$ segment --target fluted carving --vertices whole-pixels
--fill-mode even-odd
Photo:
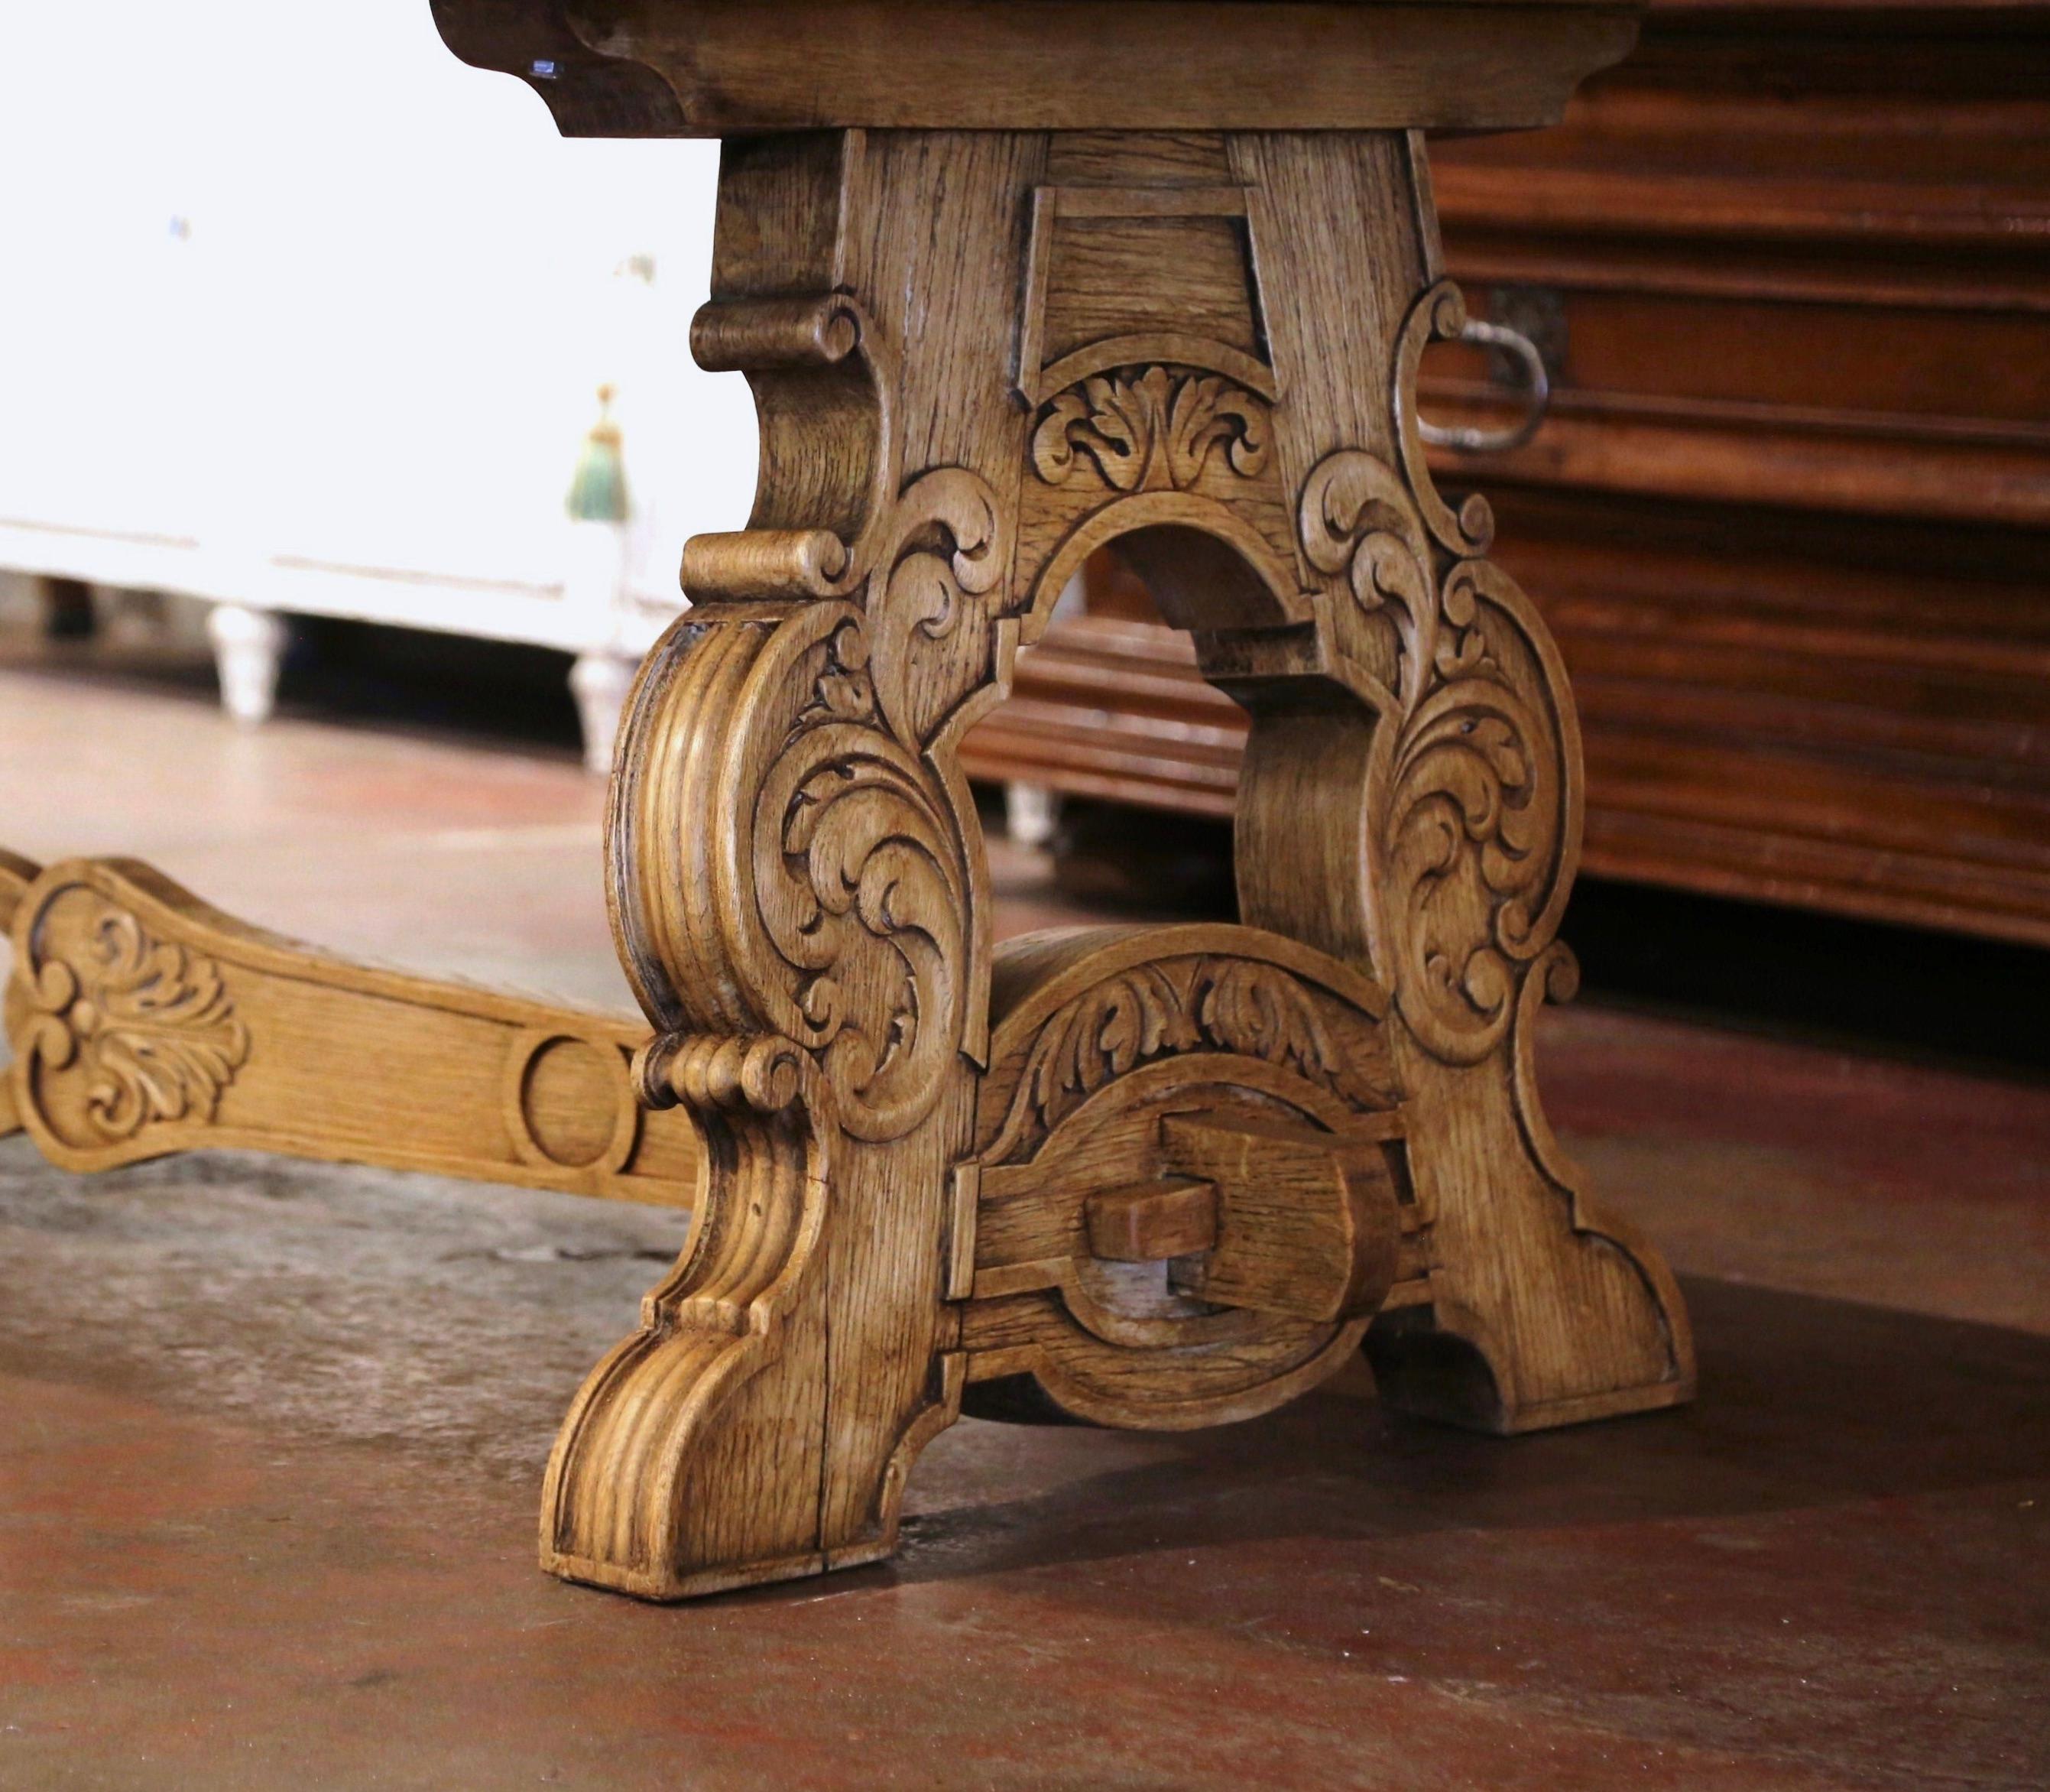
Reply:
[[[707,1140],[707,1193],[690,1246],[644,1313],[642,1330],[597,1370],[557,1444],[544,1553],[559,1572],[662,1595],[805,1571],[887,1548],[909,1452],[953,1411],[956,1392],[908,1387],[857,1446],[828,1462],[832,1404],[824,1340],[854,1364],[863,1347],[824,1259],[867,1247],[852,1189],[867,1179],[917,1180],[937,1216],[982,998],[973,812],[947,763],[953,736],[1004,669],[1011,509],[975,470],[945,466],[902,478],[894,467],[895,359],[867,313],[845,298],[721,301],[700,318],[700,357],[750,373],[771,445],[754,529],[692,543],[684,569],[701,602],[656,648],[629,706],[626,759],[608,827],[618,935],[637,990],[659,1034],[639,1060],[644,1091],[688,1109]],[[773,1409],[813,1467],[793,1477],[782,1502],[744,1499],[758,1415]],[[906,1315],[880,1321],[937,1336],[938,1280],[904,1259]],[[735,1478],[695,1505],[680,1492],[677,1463]],[[652,1402],[668,1415],[657,1425],[630,1417]]]

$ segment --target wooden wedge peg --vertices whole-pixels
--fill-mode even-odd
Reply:
[[[1093,1194],[1082,1207],[1089,1254],[1102,1263],[1168,1263],[1168,1286],[1177,1294],[1217,1305],[1325,1323],[1370,1316],[1382,1308],[1398,1277],[1406,1225],[1388,1146],[1397,1134],[1391,1122],[1366,1139],[1283,1124],[1219,1122],[1176,1115],[1161,1122],[1165,1161],[1175,1176]]]
[[[355,1157],[641,1199],[695,1185],[683,1253],[573,1401],[544,1483],[540,1560],[554,1574],[649,1599],[688,1598],[887,1557],[919,1451],[961,1413],[1178,1431],[1269,1412],[1367,1356],[1389,1406],[1502,1433],[1674,1404],[1695,1385],[1685,1306],[1658,1252],[1588,1197],[1545,1122],[1533,1059],[1537,1012],[1574,981],[1559,931],[1581,853],[1580,741],[1564,665],[1538,611],[1490,554],[1487,501],[1436,487],[1418,385],[1426,351],[1474,334],[1440,264],[1424,133],[1541,124],[1632,38],[1628,4],[1417,5],[1389,0],[915,0],[768,7],[735,0],[432,0],[456,53],[528,80],[572,135],[724,135],[709,296],[692,340],[703,365],[745,373],[759,412],[759,486],[746,526],[694,539],[681,566],[691,607],[648,656],[622,720],[604,849],[612,925],[643,1022],[629,1025],[336,963],[227,922],[134,867],[0,864],[0,919],[14,911],[2,1129],[16,1119],[54,1161],[83,1169],[206,1144]],[[1239,924],[1063,930],[998,943],[988,862],[961,754],[1082,565],[1114,542],[1249,722],[1234,823]]]
[[[1216,1304],[1324,1322],[1369,1316],[1380,1309],[1396,1280],[1402,1232],[1396,1184],[1382,1146],[1290,1126],[1249,1122],[1218,1123],[1176,1115],[1162,1122],[1170,1166],[1216,1190],[1215,1243],[1202,1255],[1185,1257],[1170,1270],[1170,1285],[1182,1294]]]
[[[1098,1194],[1086,1202],[1085,1216],[1091,1255],[1099,1259],[1124,1263],[1169,1260],[1210,1250],[1218,1240],[1218,1191],[1214,1184],[1205,1181],[1167,1180]]]

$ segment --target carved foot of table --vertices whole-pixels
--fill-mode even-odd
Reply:
[[[1465,330],[1460,295],[1441,281],[1421,137],[1407,125],[1510,127],[1553,117],[1574,80],[1628,47],[1627,10],[1553,0],[1502,7],[1319,0],[748,5],[733,0],[437,0],[437,21],[461,54],[530,79],[567,131],[617,135],[726,132],[711,300],[693,329],[699,361],[747,374],[761,411],[762,478],[748,529],[690,543],[683,577],[696,606],[643,666],[623,724],[606,843],[616,935],[653,1037],[610,1022],[341,964],[228,922],[138,866],[0,863],[0,911],[14,925],[5,1111],[58,1162],[88,1168],[201,1143],[236,1143],[657,1199],[681,1189],[694,1130],[703,1176],[683,1257],[576,1399],[548,1470],[541,1554],[557,1574],[664,1599],[871,1561],[892,1549],[904,1483],[922,1446],[962,1411],[1179,1428],[1251,1416],[1308,1389],[1363,1347],[1392,1404],[1506,1432],[1682,1401],[1694,1379],[1685,1312],[1658,1254],[1584,1200],[1539,1108],[1530,1058],[1536,1010],[1573,981],[1557,933],[1579,854],[1581,764],[1566,680],[1541,623],[1488,553],[1487,505],[1443,499],[1426,472],[1414,380],[1427,346]],[[1252,724],[1237,823],[1241,926],[1086,931],[992,944],[983,843],[956,752],[1085,555],[1115,539]]]
[[[1460,298],[1439,279],[1420,140],[1402,133],[1124,135],[842,131],[727,143],[712,299],[693,328],[700,363],[747,373],[762,412],[762,479],[750,529],[689,544],[684,581],[696,606],[652,655],[629,707],[608,839],[614,919],[631,981],[658,1034],[637,1061],[645,1099],[686,1108],[707,1141],[705,1192],[685,1256],[579,1397],[549,1469],[542,1554],[555,1572],[649,1597],[672,1598],[875,1559],[892,1549],[905,1479],[921,1447],[963,1409],[1184,1427],[1252,1415],[1310,1388],[1364,1345],[1388,1400],[1435,1417],[1507,1432],[1683,1400],[1693,1377],[1683,1310],[1657,1254],[1584,1200],[1538,1105],[1530,1037],[1537,1007],[1573,979],[1556,934],[1578,853],[1581,771],[1573,709],[1555,650],[1523,595],[1488,560],[1488,506],[1442,499],[1425,472],[1413,379],[1427,345],[1461,332]],[[1089,932],[992,944],[981,836],[955,751],[1083,556],[1115,538],[1253,722],[1236,834],[1242,926]]]

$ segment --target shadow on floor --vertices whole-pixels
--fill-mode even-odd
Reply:
[[[1983,1488],[2050,1470],[2050,1336],[1704,1278],[1686,1278],[1702,1391],[1691,1407],[1502,1440],[1389,1415],[1366,1394],[1326,1389],[1260,1419],[1207,1431],[1139,1434],[964,1422],[932,1445],[913,1474],[899,1575],[918,1580],[1114,1556],[1136,1548],[1306,1536],[1360,1538],[1735,1516]],[[287,1441],[365,1443],[444,1466],[452,1458],[534,1485],[567,1398],[597,1357],[631,1325],[637,1299],[679,1241],[675,1215],[376,1172],[207,1154],[82,1179],[52,1172],[16,1140],[0,1156],[0,1236],[19,1281],[0,1328],[0,1362],[43,1380],[84,1380]]]
[[[1582,965],[1582,1001],[1914,1061],[2039,1078],[2050,1069],[2050,1033],[2040,1022],[2050,1002],[2050,951],[1993,939],[1584,876],[1577,882],[1561,932]],[[1054,845],[1054,880],[1066,896],[1112,912],[1152,918],[1235,919],[1230,824],[1078,800],[1066,805]]]
[[[1965,1489],[2044,1476],[2050,1462],[2050,1337],[1729,1283],[1684,1278],[1699,1347],[1701,1396],[1689,1408],[1506,1439],[1468,1435],[1388,1415],[1371,1402],[1325,1392],[1244,1425],[1153,1439],[1161,1452],[1144,1466],[1091,1473],[1104,1434],[1048,1429],[1031,1434],[1041,1454],[1058,1453],[1071,1480],[1030,1499],[952,1501],[955,1485],[975,1483],[973,1423],[936,1443],[915,1479],[924,1513],[906,1521],[906,1551],[892,1572],[913,1581],[1118,1556],[1136,1550],[1310,1536],[1365,1539],[1458,1530],[1509,1530],[1731,1517]]]

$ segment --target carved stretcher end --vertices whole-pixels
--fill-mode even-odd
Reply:
[[[0,932],[10,928],[21,901],[38,873],[39,868],[26,859],[0,846]],[[21,1130],[24,1123],[7,1066],[0,1064],[0,1138]]]
[[[21,1126],[53,1164],[75,1171],[98,1171],[192,1149],[244,1149],[331,1161],[358,1162],[664,1205],[691,1206],[697,1183],[698,1147],[682,1117],[646,1115],[629,1078],[632,1053],[646,1036],[640,1025],[491,990],[352,963],[224,916],[148,866],[129,861],[75,860],[44,869],[0,853],[0,921],[9,927],[13,960],[4,1005],[11,1058],[0,1070],[0,1133]]]

